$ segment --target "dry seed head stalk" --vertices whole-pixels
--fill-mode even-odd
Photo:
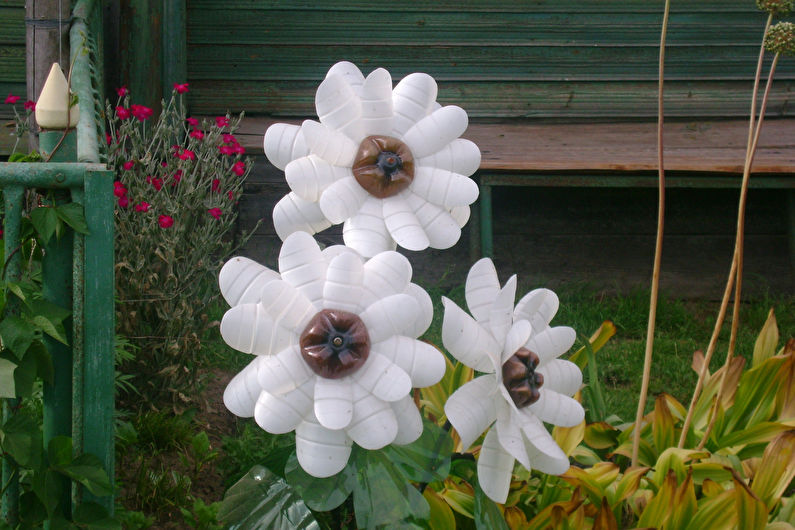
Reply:
[[[758,8],[767,12],[774,16],[786,16],[793,8],[793,0],[757,0],[757,4]]]
[[[764,43],[765,49],[771,52],[786,55],[795,56],[795,24],[788,22],[780,22],[770,27],[764,38]]]

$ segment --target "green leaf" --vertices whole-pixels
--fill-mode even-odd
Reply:
[[[776,347],[779,341],[779,333],[773,307],[771,308],[762,329],[755,342],[754,347],[752,361],[752,367],[756,367],[762,362],[775,354]]]
[[[33,323],[35,324],[46,334],[65,345],[68,345],[67,339],[65,335],[65,329],[61,323],[54,323],[47,318],[41,315],[37,315],[32,318]]]
[[[43,244],[47,244],[56,230],[58,222],[58,217],[53,207],[39,207],[33,209],[30,215],[31,222],[39,237]]]
[[[19,508],[20,520],[23,528],[35,528],[47,518],[47,512],[45,507],[32,490],[21,494],[19,501],[20,505]],[[0,529],[4,528],[1,524]]]
[[[475,484],[474,520],[477,528],[487,528],[491,530],[496,530],[501,529],[508,530],[508,527],[502,514],[494,501],[491,500],[482,490],[477,482]]]
[[[437,492],[430,488],[426,488],[422,495],[429,504],[430,510],[430,515],[428,523],[428,528],[435,529],[454,529],[456,526],[455,521],[455,517],[450,507],[445,501]]]
[[[37,376],[46,382],[52,384],[54,376],[54,370],[51,355],[47,349],[41,341],[35,341],[28,349],[26,356],[35,360]]]
[[[17,364],[7,359],[0,358],[0,398],[16,398],[16,388],[14,374]]]
[[[321,528],[310,511],[295,491],[285,481],[261,466],[255,466],[242,478],[227,491],[218,514],[218,519],[223,521],[230,530],[244,529],[272,529],[277,530],[308,529],[315,530]]]
[[[82,502],[74,512],[73,517],[75,523],[86,526],[92,529],[102,530],[103,529],[116,529],[121,530],[122,526],[120,522],[111,517],[103,506],[92,502]]]
[[[27,321],[17,316],[6,316],[0,323],[0,337],[2,337],[3,345],[15,353],[18,358],[22,359],[28,348],[35,338],[35,328]]]
[[[113,487],[107,475],[99,458],[92,454],[82,454],[69,465],[59,468],[58,470],[72,479],[86,487],[91,493],[97,496],[107,496],[113,494]]]
[[[38,370],[37,360],[35,355],[26,355],[19,363],[14,372],[15,389],[18,397],[28,397],[32,395],[34,382],[35,382]]]
[[[383,449],[386,456],[400,467],[402,472],[408,479],[416,482],[427,483],[444,480],[450,473],[450,462],[453,450],[453,440],[448,431],[423,418],[423,431],[420,437],[414,442],[405,446],[391,445]]]
[[[72,455],[73,447],[71,438],[66,436],[56,436],[51,439],[48,445],[47,453],[50,465],[56,468],[69,465],[72,461]]]
[[[312,477],[301,468],[294,451],[285,465],[285,478],[287,482],[307,505],[311,509],[317,511],[329,511],[341,505],[353,491],[356,480],[355,472],[351,462],[339,473],[331,477],[325,478]]]
[[[21,287],[18,283],[14,282],[10,282],[5,285],[9,291],[16,295],[20,300],[24,301],[26,300],[26,296]]]
[[[54,209],[57,216],[68,225],[77,232],[81,234],[87,234],[89,233],[87,224],[85,220],[83,204],[73,202],[58,206]]]
[[[4,452],[11,456],[18,464],[24,467],[34,467],[38,464],[40,457],[40,448],[41,435],[40,426],[32,414],[23,409],[11,415],[3,425],[0,431],[0,446]]]

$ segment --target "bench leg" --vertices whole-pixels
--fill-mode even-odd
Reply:
[[[493,237],[492,214],[492,207],[491,186],[481,181],[480,186],[480,219],[481,247],[482,253],[484,257],[493,257]]]

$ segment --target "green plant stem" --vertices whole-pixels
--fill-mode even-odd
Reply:
[[[661,32],[659,57],[657,143],[658,153],[658,206],[657,229],[648,320],[643,374],[633,436],[632,457],[631,461],[633,466],[637,466],[640,439],[641,425],[647,397],[650,377],[656,317],[664,226],[665,186],[663,152],[664,84],[664,70],[665,46],[670,6],[670,0],[666,0],[665,5]]]
[[[706,430],[697,447],[699,450],[703,448],[714,426],[717,414],[717,408],[725,389],[726,374],[729,370],[729,366],[733,358],[739,326],[739,312],[742,282],[744,227],[747,191],[751,168],[758,143],[774,74],[780,54],[776,54],[771,65],[760,109],[759,116],[753,135],[749,135],[749,143],[747,149],[738,211],[737,230],[734,254],[734,259],[736,263],[736,278],[731,333],[727,354],[718,390],[710,411],[710,419]],[[754,87],[758,90],[758,85]]]

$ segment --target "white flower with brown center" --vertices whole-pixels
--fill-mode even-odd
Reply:
[[[380,67],[366,77],[349,61],[333,65],[317,90],[315,102],[319,121],[306,120],[301,126],[279,123],[268,128],[264,138],[264,152],[273,165],[284,170],[291,192],[274,207],[273,218],[276,231],[282,239],[299,230],[312,234],[342,222],[344,243],[366,257],[400,246],[415,252],[429,247],[442,249],[452,247],[460,238],[461,228],[469,218],[469,206],[478,197],[478,187],[470,177],[480,165],[480,152],[475,144],[460,137],[468,125],[467,112],[456,106],[440,106],[436,103],[437,85],[431,76],[421,73],[407,75],[393,88],[391,75]]]
[[[550,327],[549,323],[559,307],[558,297],[548,289],[537,289],[527,294],[514,306],[517,279],[513,275],[501,289],[492,260],[484,258],[473,265],[467,277],[465,295],[472,317],[447,298],[443,298],[445,310],[442,333],[444,346],[456,359],[477,371],[485,373],[462,386],[452,394],[445,405],[447,418],[459,434],[465,450],[487,429],[478,460],[478,480],[484,492],[497,503],[506,501],[515,459],[528,469],[534,468],[549,474],[561,474],[569,468],[568,459],[544,426],[543,422],[566,427],[579,424],[585,418],[581,404],[570,397],[578,390],[582,382],[582,373],[572,362],[556,358],[570,349],[577,336],[570,327]]]
[[[302,231],[287,237],[280,251],[278,273],[246,258],[236,257],[225,264],[219,276],[221,292],[231,306],[221,322],[221,335],[232,348],[256,355],[253,361],[231,380],[224,394],[224,403],[231,412],[242,417],[254,417],[260,428],[277,435],[295,430],[297,455],[300,465],[312,476],[323,477],[334,475],[346,466],[353,442],[366,449],[379,449],[391,443],[408,444],[422,433],[422,419],[410,395],[411,388],[432,385],[440,380],[445,370],[444,356],[436,348],[416,339],[430,326],[433,310],[429,295],[412,281],[409,260],[394,251],[383,252],[365,262],[359,254],[344,246],[332,246],[322,251],[310,235]]]

